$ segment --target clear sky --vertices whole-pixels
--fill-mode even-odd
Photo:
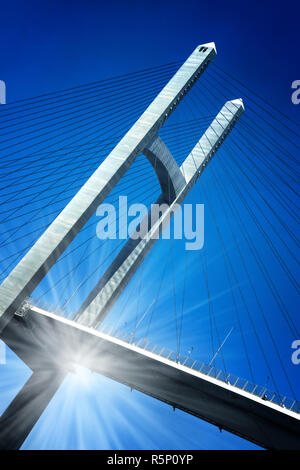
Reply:
[[[258,2],[230,1],[203,2],[199,0],[185,1],[169,0],[119,1],[73,0],[15,1],[1,2],[0,53],[0,79],[6,81],[8,102],[132,72],[186,58],[198,44],[215,41],[218,53],[218,65],[230,73],[295,120],[299,122],[299,108],[291,103],[291,82],[300,78],[299,61],[299,2],[280,2],[264,1]],[[66,449],[82,448],[91,449],[184,449],[254,448],[255,446],[179,411],[174,412],[170,407],[100,376],[85,372],[69,375],[24,444],[23,449],[45,448]],[[11,352],[7,350],[7,365],[0,365],[0,414],[31,373]],[[160,251],[158,247],[147,267],[149,274],[159,263]],[[164,332],[168,336],[166,318],[155,341],[164,343]],[[196,302],[195,289],[190,297],[190,310]],[[188,333],[187,349],[193,337],[191,322]],[[296,300],[291,293],[288,298],[292,306]],[[280,337],[284,347],[290,338]],[[210,263],[218,265],[217,256]],[[273,274],[280,284],[280,274]],[[187,324],[195,318],[191,315],[187,319]],[[156,318],[156,331],[161,328]],[[299,381],[294,379],[295,386],[299,388]],[[220,312],[229,307],[222,305]],[[224,327],[225,334],[230,324]]]

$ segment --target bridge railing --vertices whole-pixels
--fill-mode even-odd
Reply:
[[[231,385],[254,395],[262,399],[279,405],[296,413],[300,413],[300,402],[280,394],[265,387],[260,386],[238,376],[228,373],[223,370],[217,368],[210,364],[193,359],[190,354],[186,355],[179,354],[168,348],[160,346],[151,342],[146,338],[138,338],[134,333],[128,333],[124,331],[105,325],[98,329],[104,333],[148,351],[194,370],[225,383]],[[50,312],[67,317],[71,318],[72,314],[68,313],[61,308],[58,308],[43,301],[30,298],[30,304],[43,308]]]
[[[265,387],[260,386],[238,376],[226,372],[202,361],[196,360],[190,356],[192,354],[185,355],[179,354],[168,348],[160,346],[151,342],[146,338],[137,338],[134,334],[125,332],[121,330],[116,330],[108,326],[103,326],[100,331],[134,345],[138,347],[175,362],[214,378],[220,381],[238,388],[254,395],[262,399],[279,405],[296,413],[300,413],[300,402],[297,401],[282,395]]]

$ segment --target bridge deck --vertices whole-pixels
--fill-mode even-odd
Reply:
[[[123,340],[83,326],[35,306],[31,306],[24,317],[15,316],[1,334],[2,338],[13,351],[33,370],[61,370],[62,366],[67,372],[74,362],[110,378],[205,420],[268,449],[300,449],[300,415],[271,401],[256,395],[240,388],[170,359]]]

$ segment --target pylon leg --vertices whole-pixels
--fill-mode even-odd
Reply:
[[[33,372],[31,376],[2,415],[0,418],[0,450],[16,450],[20,448],[61,384],[65,376],[64,372],[56,370],[39,370]]]

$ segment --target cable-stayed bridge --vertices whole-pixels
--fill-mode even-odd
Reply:
[[[2,211],[2,284],[0,288],[0,322],[2,339],[34,372],[0,418],[1,448],[19,448],[74,364],[78,363],[267,448],[299,448],[299,404],[297,400],[297,367],[291,360],[291,345],[299,336],[294,305],[298,295],[297,270],[297,170],[298,126],[212,63],[217,53],[213,43],[197,47],[181,67],[177,63],[12,104],[1,112],[1,144],[3,183],[1,190]],[[180,242],[157,240],[161,232],[183,201],[192,201],[192,195],[210,207],[203,250],[178,255]],[[96,236],[96,209],[105,199],[116,205],[119,194],[126,194],[130,202],[145,202],[150,210],[128,239],[99,241]],[[156,201],[166,207],[154,221],[150,204]],[[56,303],[53,308],[40,308],[36,302],[47,299]],[[149,347],[152,327],[161,346]],[[226,352],[238,373],[232,376]],[[119,214],[119,233],[124,225],[124,214]],[[176,351],[172,352],[165,343],[172,344],[171,333]],[[191,327],[187,336],[183,333],[189,323]],[[247,102],[245,114],[241,95]],[[108,328],[109,334],[97,330]]]

